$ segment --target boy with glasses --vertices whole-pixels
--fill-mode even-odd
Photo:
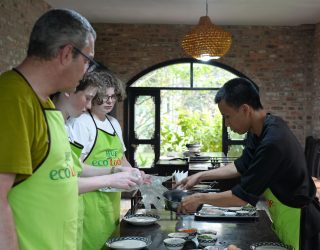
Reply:
[[[109,114],[113,109],[117,101],[122,101],[125,95],[125,91],[121,82],[107,70],[98,71],[100,81],[102,86],[98,91],[92,102],[91,112],[83,114],[78,118],[69,120],[67,124],[73,132],[75,140],[84,146],[81,157],[84,163],[90,165],[100,168],[104,168],[116,170],[121,166],[131,167],[125,156],[125,147],[122,136],[122,131],[119,122]],[[120,204],[121,192],[109,192],[95,191],[83,195],[84,202],[83,243],[83,249],[90,250],[100,249],[106,240],[117,232],[119,224],[120,214]],[[141,172],[144,181],[147,181],[143,172]],[[99,203],[99,208],[95,205]]]

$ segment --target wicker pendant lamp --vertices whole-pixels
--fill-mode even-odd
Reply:
[[[199,60],[207,61],[213,59],[217,59],[223,56],[229,49],[232,41],[230,33],[225,31],[213,24],[208,16],[208,4],[207,0],[206,1],[206,16],[201,16],[197,26],[193,27],[191,31],[186,34],[182,40],[181,46],[187,54]]]

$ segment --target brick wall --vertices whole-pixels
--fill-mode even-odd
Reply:
[[[25,57],[26,53],[26,49],[28,44],[29,35],[36,19],[48,9],[49,9],[49,5],[41,0],[1,0],[0,3],[0,73],[15,66],[21,62]]]
[[[224,28],[232,33],[233,43],[230,50],[220,61],[240,71],[256,82],[260,88],[264,105],[266,109],[275,114],[282,116],[293,130],[299,140],[303,143],[305,136],[311,134],[311,108],[313,77],[313,64],[312,57],[314,53],[314,24],[295,27],[229,26]],[[98,34],[96,46],[96,58],[104,63],[117,73],[123,81],[127,81],[141,71],[155,64],[172,59],[186,57],[179,44],[182,36],[189,30],[191,26],[181,25],[149,25],[103,24],[94,24]],[[119,106],[117,114],[121,117],[122,110]]]
[[[312,134],[320,138],[320,24],[294,27],[230,26],[224,28],[232,33],[233,41],[231,49],[220,61],[238,70],[248,76],[258,84],[261,90],[262,98],[265,108],[275,114],[280,115],[286,120],[302,144],[306,135]],[[103,24],[94,24],[98,34],[96,46],[96,58],[110,67],[125,82],[141,71],[157,63],[186,56],[179,45],[181,37],[189,30],[191,26],[183,25]],[[37,18],[49,8],[48,4],[41,0],[1,0],[0,5],[0,72],[18,64],[25,56],[28,39],[33,24]],[[117,107],[117,116],[123,123],[122,106]]]
[[[313,93],[311,101],[312,105],[311,106],[313,111],[312,114],[312,132],[309,134],[318,137],[320,137],[320,23],[316,25],[314,39],[314,47],[315,47],[313,55],[314,66],[314,70],[313,74],[314,76],[313,89]]]

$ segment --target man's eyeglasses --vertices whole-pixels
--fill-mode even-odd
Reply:
[[[98,63],[93,59],[86,55],[82,52],[81,51],[81,50],[74,46],[73,47],[73,48],[76,52],[80,54],[85,58],[86,58],[89,63],[89,65],[86,72],[87,73],[91,72],[100,66],[100,64]]]

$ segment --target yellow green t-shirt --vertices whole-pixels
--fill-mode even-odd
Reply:
[[[32,174],[33,170],[39,166],[46,156],[48,148],[48,134],[46,120],[41,105],[45,108],[54,108],[54,105],[49,98],[46,102],[41,102],[27,81],[17,72],[13,70],[2,73],[0,76],[0,113],[2,117],[0,124],[0,173],[17,173],[16,182],[20,181]]]

